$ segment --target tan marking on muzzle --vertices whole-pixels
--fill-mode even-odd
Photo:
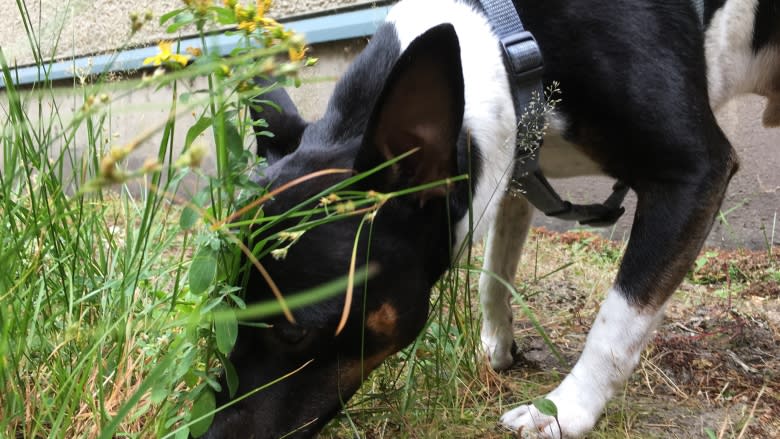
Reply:
[[[388,347],[373,355],[343,363],[339,370],[340,379],[344,382],[359,387],[372,371],[378,367],[386,358],[398,351],[392,344]]]
[[[395,339],[398,332],[398,312],[390,303],[386,302],[374,311],[368,313],[365,322],[365,328],[373,334],[374,345],[366,346],[366,352],[375,352],[371,354],[367,354],[362,358],[351,359],[342,363],[339,368],[340,379],[344,382],[359,386],[366,377],[388,357],[399,350],[398,343]]]
[[[378,310],[370,313],[366,320],[366,327],[376,334],[389,337],[393,336],[396,332],[398,320],[398,315],[396,310],[393,306],[386,302],[380,306]]]

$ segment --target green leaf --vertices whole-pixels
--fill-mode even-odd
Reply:
[[[193,207],[197,207],[203,209],[205,203],[208,198],[208,194],[204,191],[199,193],[190,201],[191,205],[186,205],[182,212],[179,223],[181,229],[186,230],[191,229],[201,217],[200,211]]]
[[[216,342],[218,350],[224,355],[228,355],[234,347],[238,333],[238,322],[236,318],[235,313],[229,306],[222,304],[217,308],[221,311],[219,317],[214,320]]]
[[[191,294],[199,295],[207,291],[212,285],[216,277],[217,269],[217,261],[213,251],[204,248],[200,250],[194,258],[190,266],[189,273],[189,283]]]
[[[236,24],[237,20],[233,9],[229,8],[215,6],[208,9],[215,12],[216,19],[220,24],[227,25]]]
[[[166,385],[167,380],[163,379],[156,383],[152,390],[151,395],[151,399],[152,403],[156,405],[161,403],[169,396],[170,392]]]
[[[186,385],[192,387],[196,386],[199,383],[201,376],[193,370],[187,370],[184,375],[183,378]]]
[[[169,26],[166,30],[167,33],[174,33],[183,27],[188,25],[194,22],[195,18],[193,14],[189,11],[185,11],[180,14],[177,14],[174,18],[174,23]]]
[[[190,420],[195,422],[190,425],[190,431],[193,437],[197,438],[205,434],[207,431],[213,420],[216,407],[216,403],[214,395],[211,389],[207,387],[204,387],[197,399],[193,404],[190,414]]]
[[[165,421],[163,425],[165,429],[170,429],[174,424],[178,423],[184,419],[186,419],[184,415],[177,414],[177,415],[171,417]],[[185,426],[185,430],[189,431],[188,427]]]
[[[195,124],[189,129],[186,135],[184,147],[185,152],[189,148],[197,137],[204,131],[211,126],[213,122],[211,118],[203,116],[197,120]]]
[[[169,20],[174,17],[187,10],[187,8],[180,8],[182,9],[178,9],[174,10],[162,15],[159,20],[159,25],[163,26],[162,25]]]
[[[216,355],[220,362],[223,366],[224,370],[224,376],[226,380],[228,389],[229,395],[231,399],[235,396],[238,386],[238,376],[235,368],[227,357],[216,351]]]
[[[174,436],[174,439],[186,439],[189,437],[189,433],[190,433],[189,427],[185,427],[179,430],[178,430]]]
[[[551,416],[557,418],[558,414],[557,406],[551,400],[544,398],[539,398],[533,401],[533,405],[537,408],[538,411],[544,415]]]
[[[202,306],[200,311],[202,315],[206,315],[219,306],[222,305],[223,297],[214,297],[209,300]],[[219,311],[215,311],[221,314],[223,310]]]
[[[240,157],[244,151],[243,138],[241,137],[237,128],[233,123],[225,123],[225,144],[228,149],[233,157]]]
[[[238,308],[242,309],[246,308],[246,304],[244,300],[244,299],[237,295],[231,293],[229,296],[230,298]]]
[[[178,364],[175,365],[172,376],[169,377],[170,381],[176,381],[184,377],[194,369],[193,364],[198,350],[188,347],[184,348],[178,359]],[[194,385],[198,380],[192,380],[194,381],[186,383],[189,385]]]
[[[236,369],[228,359],[224,359],[223,363],[225,371],[225,375],[228,387],[230,398],[234,397],[237,391],[239,382],[238,381],[238,377]]]
[[[717,435],[716,434],[713,430],[709,428],[705,428],[704,430],[708,438],[709,439],[717,439]]]

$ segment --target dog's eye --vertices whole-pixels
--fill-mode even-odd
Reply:
[[[276,338],[286,344],[293,345],[297,344],[304,340],[309,333],[308,330],[296,325],[284,324],[274,326],[274,331]]]

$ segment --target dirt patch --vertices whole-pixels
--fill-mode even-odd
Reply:
[[[766,282],[758,282],[750,284],[741,294],[745,297],[759,297],[767,299],[776,299],[780,298],[780,282],[774,281],[768,281]]]
[[[745,249],[730,250],[708,249],[702,252],[696,263],[696,267],[693,271],[692,277],[695,282],[702,283],[741,282],[766,280],[767,276],[771,276],[772,270],[780,254],[780,247],[775,247],[772,252],[766,251],[753,251]]]
[[[772,251],[724,250],[706,249],[667,308],[667,317],[644,353],[642,361],[623,395],[612,402],[592,437],[610,436],[616,429],[628,432],[628,437],[686,438],[706,436],[756,438],[780,438],[780,277],[778,271],[780,248]],[[520,347],[517,364],[507,375],[510,380],[531,381],[540,394],[552,390],[579,356],[603,292],[610,283],[619,262],[612,254],[620,251],[620,245],[587,231],[552,232],[536,228],[531,238],[540,240],[543,247],[553,246],[558,255],[551,266],[563,265],[566,269],[532,283],[526,290],[533,293],[528,300],[553,343],[568,364],[561,364],[535,329],[516,308],[515,332]],[[602,280],[594,280],[603,272]]]
[[[549,230],[543,227],[534,228],[534,235],[541,238],[547,239],[554,243],[569,246],[576,245],[581,246],[595,252],[601,252],[615,250],[619,250],[622,245],[618,242],[607,239],[597,233],[584,230],[577,230],[562,232],[557,232]]]
[[[751,403],[757,400],[759,393],[763,393],[759,415],[767,414],[771,420],[780,417],[780,395],[774,387],[780,378],[780,338],[767,322],[752,316],[741,315],[735,312],[714,307],[709,309],[701,308],[702,315],[695,315],[684,321],[671,322],[664,325],[655,337],[648,352],[648,359],[664,376],[663,382],[652,390],[662,386],[667,393],[681,394],[689,398],[700,398],[725,404],[732,402]]]

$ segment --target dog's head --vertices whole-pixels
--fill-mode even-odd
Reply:
[[[231,359],[237,370],[240,388],[237,396],[262,386],[267,387],[216,416],[211,436],[278,437],[294,431],[303,436],[314,434],[341,409],[366,377],[386,357],[412,342],[427,320],[429,291],[451,261],[453,221],[464,214],[470,183],[462,182],[446,187],[438,186],[386,201],[373,220],[358,233],[362,215],[324,224],[306,231],[282,258],[264,257],[259,261],[280,292],[288,297],[346,276],[356,248],[356,267],[371,266],[374,272],[366,282],[356,282],[346,326],[336,335],[345,305],[345,295],[292,311],[295,324],[281,315],[264,321],[271,328],[242,327]],[[260,152],[270,159],[262,181],[271,190],[286,188],[261,207],[265,216],[281,215],[340,182],[410,152],[406,158],[350,186],[350,190],[389,193],[434,182],[462,174],[464,92],[458,39],[451,25],[443,25],[426,32],[401,53],[394,29],[387,25],[379,30],[370,44],[338,84],[322,119],[312,123],[305,123],[286,94],[277,90],[270,98],[277,100],[283,111],[266,108],[262,113],[275,137],[259,137]],[[276,300],[267,279],[253,266],[245,296],[250,303]],[[325,169],[349,169],[344,172],[305,178]],[[288,227],[301,220],[299,216],[284,223]]]

